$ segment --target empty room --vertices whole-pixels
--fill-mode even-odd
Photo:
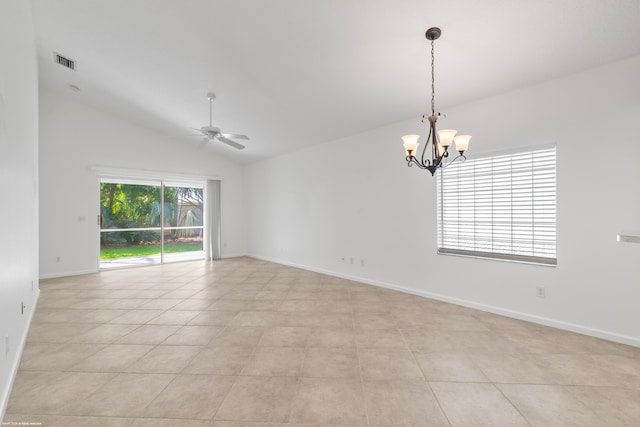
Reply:
[[[640,414],[640,0],[481,1],[463,0],[236,0],[2,0],[0,10],[0,173],[5,183],[0,221],[4,226],[0,248],[0,417],[2,425],[247,427],[312,426],[639,426]]]

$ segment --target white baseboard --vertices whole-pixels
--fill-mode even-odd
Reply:
[[[11,393],[12,388],[16,378],[29,331],[33,317],[35,313],[39,299],[40,291],[38,288],[35,292],[35,296],[33,302],[33,306],[25,327],[23,335],[21,338],[16,356],[12,363],[10,379],[8,383],[2,391],[3,395],[0,398],[0,422],[3,420],[7,407]]]
[[[39,277],[40,280],[47,279],[63,277],[74,276],[99,273],[99,269],[94,269],[92,270],[87,270],[67,272],[50,273],[46,274],[41,274]]]
[[[329,275],[380,287],[463,306],[508,317],[565,330],[633,346],[640,347],[640,338],[616,333],[586,326],[512,310],[439,294],[399,286],[383,282],[309,266],[272,258],[251,254],[246,255],[253,258]]]
[[[221,259],[236,258],[246,256],[248,256],[244,253],[225,253],[221,255]]]

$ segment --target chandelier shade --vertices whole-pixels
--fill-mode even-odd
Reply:
[[[417,141],[419,137],[419,135],[404,135],[403,137],[402,135],[403,144],[407,156],[412,156],[417,150],[417,148],[419,144]]]

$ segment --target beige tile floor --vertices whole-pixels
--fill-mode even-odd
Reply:
[[[296,426],[640,426],[640,349],[354,282],[248,258],[239,258],[210,263],[198,261],[42,281],[40,298],[6,414],[4,423],[41,423],[46,426],[160,426],[259,427]]]

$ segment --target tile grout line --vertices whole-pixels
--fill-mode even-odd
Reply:
[[[299,372],[297,377],[296,384],[296,389],[292,400],[290,405],[289,412],[287,416],[287,423],[291,423],[291,418],[293,414],[295,404],[299,395],[301,387],[302,379],[302,372]],[[301,371],[303,370],[306,364],[306,358],[308,353],[309,339],[309,331],[306,336],[305,349],[303,360],[302,362]],[[295,284],[292,284],[287,290],[286,295],[282,302],[279,305],[278,309],[280,309],[282,305],[288,298]],[[308,328],[310,332],[313,328]]]
[[[358,370],[363,399],[363,404],[365,411],[365,415],[368,427],[371,425],[369,414],[369,406],[368,408],[365,392],[363,373],[361,360],[360,355],[360,347],[358,344],[357,336],[358,334],[356,326],[355,315],[352,308],[351,310],[352,328],[354,332],[353,336],[354,340],[354,344],[356,352],[356,356],[358,363]]]

